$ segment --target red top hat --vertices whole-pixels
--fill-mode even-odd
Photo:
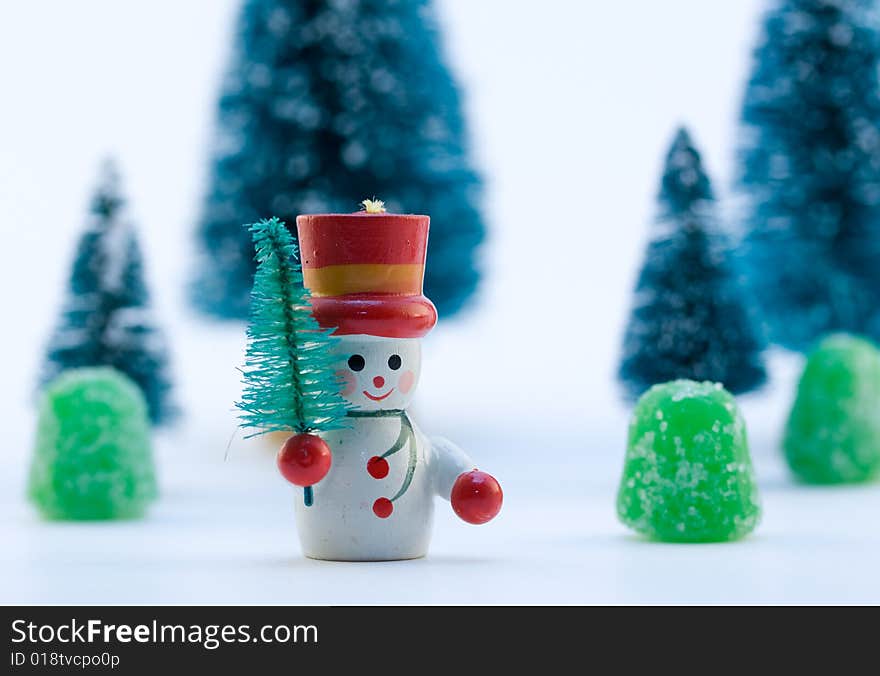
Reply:
[[[395,338],[415,338],[423,336],[437,323],[436,307],[423,295],[423,281],[430,217],[421,215],[388,214],[381,210],[381,203],[368,202],[366,211],[349,214],[300,215],[296,218],[304,283],[311,293],[313,314],[323,328],[335,328],[338,335],[362,334]]]

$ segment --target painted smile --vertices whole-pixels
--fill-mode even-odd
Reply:
[[[371,394],[365,390],[361,392],[365,395],[365,396],[374,401],[381,401],[391,395],[395,388],[391,388],[388,392],[383,395],[379,396],[375,396]]]

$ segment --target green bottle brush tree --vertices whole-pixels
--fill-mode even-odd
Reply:
[[[291,483],[304,487],[306,505],[312,502],[311,486],[321,480],[329,470],[331,461],[329,446],[315,433],[344,427],[348,405],[340,394],[340,384],[335,373],[338,363],[333,348],[337,340],[330,335],[331,331],[319,327],[311,312],[310,295],[303,282],[296,244],[283,222],[275,217],[248,226],[255,246],[257,267],[251,298],[251,310],[242,399],[239,403],[241,426],[255,430],[250,436],[275,431],[295,432],[281,447],[277,460],[280,471]]]
[[[311,0],[245,0],[232,32],[234,42],[217,104],[216,128],[203,204],[197,226],[198,260],[193,267],[192,302],[202,313],[225,319],[246,319],[255,269],[250,238],[240,226],[272,213],[293,226],[296,214],[348,212],[356,208],[352,195],[384,194],[390,211],[431,214],[425,289],[443,318],[450,318],[474,299],[482,271],[479,249],[487,231],[482,206],[482,180],[474,165],[460,91],[448,66],[435,4],[425,0],[318,2]]]
[[[100,179],[91,201],[86,229],[80,237],[70,274],[67,296],[60,316],[49,343],[39,385],[43,387],[64,371],[76,368],[106,366],[122,372],[137,384],[143,392],[151,422],[160,425],[172,422],[177,417],[177,408],[173,400],[168,346],[162,331],[154,320],[141,250],[134,227],[129,220],[118,169],[111,160],[102,167]]]

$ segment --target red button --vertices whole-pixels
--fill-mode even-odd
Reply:
[[[386,459],[378,456],[374,456],[367,462],[367,472],[375,479],[381,479],[387,476],[389,472],[389,465]]]
[[[387,518],[393,513],[393,503],[388,499],[383,497],[376,500],[373,505],[373,510],[376,516],[380,518]]]

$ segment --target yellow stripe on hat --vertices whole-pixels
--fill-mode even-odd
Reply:
[[[360,293],[385,293],[411,295],[421,294],[424,269],[424,264],[345,264],[303,269],[304,284],[314,296],[339,296]]]

